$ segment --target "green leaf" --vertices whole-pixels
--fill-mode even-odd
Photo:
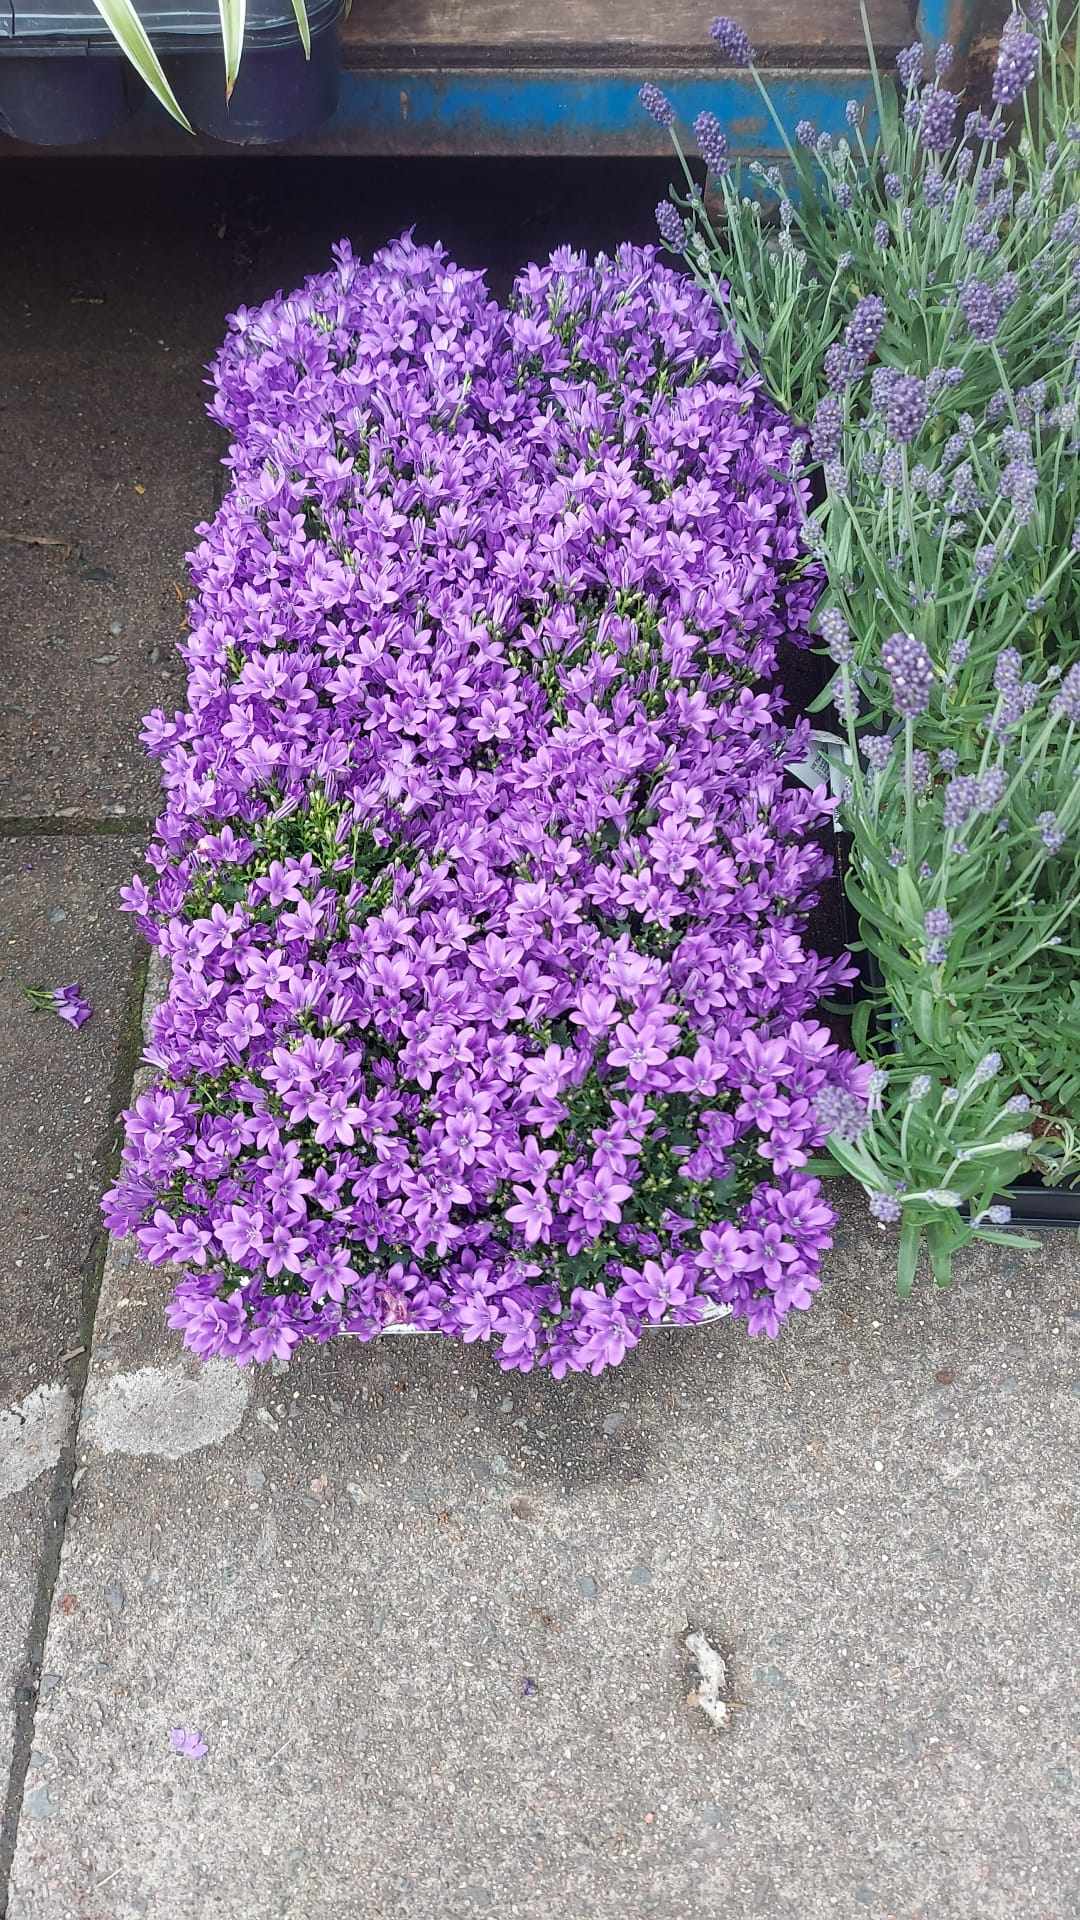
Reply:
[[[292,3],[305,56],[309,61],[311,47],[310,32],[306,9],[305,0],[292,0]]]
[[[1042,1251],[1042,1243],[1039,1239],[1017,1232],[1008,1232],[1004,1230],[986,1229],[980,1226],[976,1231],[978,1239],[999,1245],[1030,1251]]]
[[[921,1231],[919,1222],[905,1216],[901,1231],[897,1272],[897,1287],[899,1296],[904,1299],[910,1296],[914,1283],[920,1247]]]
[[[236,83],[243,50],[246,15],[246,0],[219,0],[219,8],[225,64],[225,83],[226,101],[230,100]]]
[[[130,61],[144,83],[174,120],[188,133],[195,133],[175,97],[141,21],[131,0],[94,0],[94,4],[126,58]]]
[[[935,1002],[927,989],[919,989],[912,997],[912,1022],[919,1038],[926,1045],[931,1047],[935,1046],[935,1028],[934,1024]]]
[[[860,1056],[865,1056],[868,1041],[869,1021],[874,1008],[869,1000],[864,999],[857,1004],[851,1019],[851,1036],[853,1045]]]
[[[921,926],[922,918],[922,906],[918,890],[906,866],[898,871],[896,881],[897,893],[900,904],[911,925],[917,928]]]
[[[926,1228],[926,1239],[934,1281],[939,1288],[947,1287],[952,1281],[952,1260],[953,1252],[964,1237],[964,1228],[959,1231],[942,1223],[933,1223]]]

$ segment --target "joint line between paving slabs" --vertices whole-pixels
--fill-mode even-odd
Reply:
[[[74,1485],[82,1404],[89,1372],[98,1303],[109,1239],[103,1225],[97,1230],[83,1268],[78,1340],[84,1350],[69,1372],[72,1412],[69,1429],[54,1476],[43,1524],[42,1552],[16,1704],[13,1751],[8,1788],[0,1819],[0,1920],[7,1914],[10,1877],[35,1731],[38,1687]],[[143,1020],[149,969],[149,953],[145,949],[135,956],[110,1092],[106,1127],[96,1155],[104,1186],[118,1169],[121,1141],[120,1114],[129,1103],[143,1047]]]
[[[138,816],[123,814],[98,817],[55,814],[44,816],[16,816],[0,819],[0,838],[129,836],[151,835],[153,822]]]

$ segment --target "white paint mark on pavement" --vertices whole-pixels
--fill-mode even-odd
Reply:
[[[168,1368],[148,1367],[115,1376],[96,1391],[85,1407],[80,1436],[104,1452],[158,1455],[173,1459],[222,1441],[239,1428],[251,1395],[249,1377],[226,1361],[209,1361],[192,1376],[179,1364]]]
[[[687,1633],[684,1644],[696,1662],[700,1678],[698,1687],[689,1695],[689,1703],[698,1707],[715,1728],[722,1730],[730,1726],[731,1710],[725,1696],[728,1678],[726,1661],[722,1653],[711,1644],[701,1632]]]
[[[61,1384],[36,1387],[18,1406],[0,1412],[0,1499],[21,1491],[43,1472],[57,1464],[68,1427],[72,1405],[69,1390]]]

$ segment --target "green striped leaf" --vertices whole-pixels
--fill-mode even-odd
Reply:
[[[225,67],[225,84],[226,102],[231,98],[235,86],[243,51],[246,14],[246,0],[219,0],[219,6]]]
[[[305,0],[292,0],[293,8],[306,59],[310,59],[310,50],[311,46],[309,26],[306,9]]]
[[[194,132],[175,97],[141,21],[131,0],[94,0],[95,5],[123,53],[150,91],[176,122],[188,133]]]

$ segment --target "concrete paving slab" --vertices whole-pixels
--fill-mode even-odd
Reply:
[[[729,1326],[655,1336],[601,1381],[503,1378],[483,1354],[420,1338],[330,1347],[253,1378],[183,1360],[162,1324],[163,1283],[121,1248],[110,1255],[78,1448],[80,1470],[49,1627],[46,1666],[13,1876],[9,1920],[185,1920],[203,1912],[221,1920],[469,1920],[476,1914],[598,1920],[834,1920],[835,1915],[1064,1920],[1080,1903],[1074,1844],[1080,1778],[1070,1652],[1074,1629],[1080,1265],[1072,1236],[1049,1238],[1041,1256],[969,1256],[955,1291],[898,1307],[877,1231],[864,1224],[845,1234],[822,1302],[776,1347],[747,1343]],[[700,1679],[683,1641],[696,1628],[723,1657],[731,1728],[720,1732],[688,1698]],[[209,1751],[198,1761],[170,1751],[170,1727],[197,1729]]]
[[[28,1636],[43,1561],[56,1547],[55,1469],[69,1430],[73,1395],[84,1377],[88,1303],[97,1278],[93,1257],[99,1229],[98,1205],[110,1141],[116,1078],[130,1015],[135,947],[130,928],[114,910],[114,894],[137,860],[137,842],[113,835],[92,839],[0,838],[0,1085],[3,1091],[4,1151],[0,1164],[0,1526],[0,1803],[3,1799],[18,1707],[29,1699],[34,1677],[27,1664]],[[94,1017],[77,1033],[50,1014],[35,1012],[22,995],[23,984],[57,985],[78,979],[94,1004]]]
[[[195,524],[211,512],[217,448],[210,426],[201,416],[200,363],[185,354],[169,358],[157,343],[83,344],[75,354],[53,339],[36,304],[3,332],[0,362],[3,528],[0,532],[0,599],[8,609],[2,655],[7,692],[0,716],[0,759],[5,769],[3,817],[152,815],[158,808],[158,775],[138,744],[140,718],[153,705],[171,708],[182,700],[182,664],[175,652],[186,600],[183,565]],[[57,459],[72,435],[78,439],[78,457]]]

